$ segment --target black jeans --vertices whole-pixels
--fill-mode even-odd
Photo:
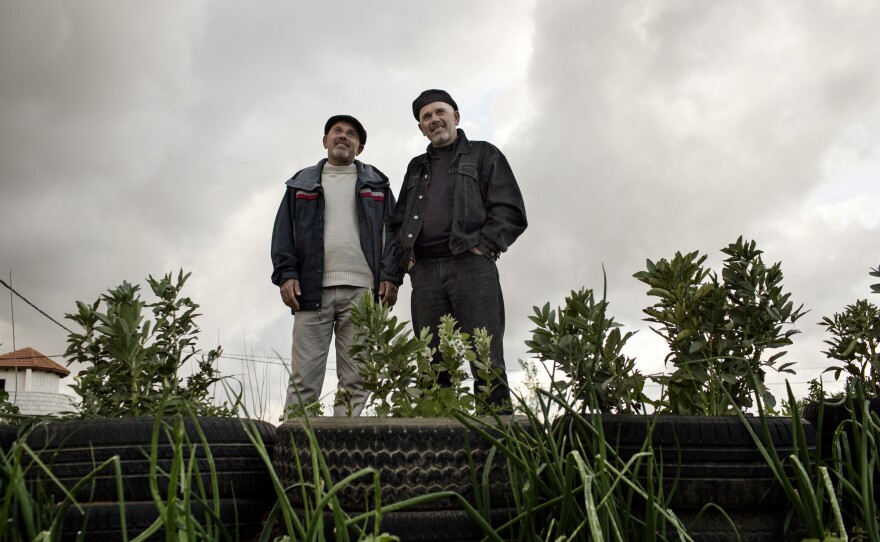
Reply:
[[[477,328],[485,328],[491,337],[490,348],[491,367],[499,371],[499,378],[492,382],[482,382],[476,378],[476,368],[471,363],[471,374],[475,376],[474,389],[476,394],[479,384],[489,384],[493,389],[488,401],[495,406],[509,405],[510,397],[503,351],[503,337],[505,325],[504,303],[496,263],[482,255],[465,252],[456,256],[436,258],[418,258],[410,272],[412,285],[411,306],[413,325],[416,335],[426,326],[433,334],[431,347],[436,349],[439,343],[437,331],[442,316],[449,314],[455,318],[462,332],[470,334]],[[441,385],[450,385],[449,378],[440,378]],[[441,357],[438,351],[435,355],[435,363]]]

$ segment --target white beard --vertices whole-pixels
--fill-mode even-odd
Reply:
[[[452,139],[452,135],[450,131],[446,126],[438,131],[434,132],[435,131],[429,132],[429,138],[434,146],[444,146],[449,143],[450,143]]]
[[[338,160],[343,162],[348,161],[351,157],[352,152],[349,148],[340,146],[334,146],[331,151],[331,155]]]

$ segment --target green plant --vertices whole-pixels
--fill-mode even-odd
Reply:
[[[485,386],[479,386],[477,397],[470,393],[464,383],[468,376],[462,368],[463,363],[473,361],[478,369],[477,378],[485,382],[492,373],[489,362],[489,337],[484,330],[476,330],[473,337],[457,328],[454,318],[444,315],[438,328],[440,363],[433,362],[434,350],[429,347],[432,336],[427,328],[422,330],[417,338],[410,333],[406,322],[399,322],[396,316],[391,316],[389,307],[375,300],[371,294],[367,293],[352,305],[352,320],[356,327],[355,344],[349,352],[358,362],[365,389],[372,393],[367,406],[373,408],[378,416],[417,417],[436,417],[449,416],[454,410],[484,411],[488,408],[482,400],[491,391]],[[439,379],[445,373],[452,385],[442,386]]]
[[[519,406],[518,412],[523,412],[528,410],[535,411],[539,409],[540,403],[538,397],[539,390],[542,389],[542,384],[539,379],[537,366],[534,361],[525,361],[519,358],[518,363],[524,375],[521,388],[518,390],[511,390],[512,394],[516,395],[517,400],[514,401],[514,407]]]
[[[320,401],[304,405],[298,403],[289,405],[281,415],[279,421],[285,421],[292,418],[306,416],[324,416],[324,406]]]
[[[756,394],[755,402],[761,425],[762,435],[758,435],[747,422],[744,413],[739,410],[735,413],[742,421],[780,486],[787,495],[793,511],[799,518],[806,534],[813,540],[831,541],[836,540],[826,529],[826,525],[833,524],[839,534],[843,531],[839,514],[839,505],[827,471],[815,462],[814,452],[809,449],[806,432],[800,420],[800,411],[794,408],[791,412],[793,419],[793,453],[788,456],[781,456],[772,444],[766,419],[767,413],[760,397]],[[787,381],[786,384],[789,405],[797,402]],[[838,511],[835,517],[831,517],[832,510]],[[752,379],[756,380],[758,376],[752,375]]]
[[[781,263],[766,266],[754,241],[745,241],[741,238],[720,251],[727,255],[720,276],[704,266],[706,257],[695,251],[687,254],[677,253],[671,260],[647,261],[647,270],[636,273],[634,277],[649,286],[648,294],[660,300],[644,310],[648,321],[660,325],[652,329],[666,340],[671,350],[665,359],[675,367],[674,373],[654,378],[666,387],[666,396],[658,405],[659,410],[679,414],[719,415],[740,411],[753,405],[750,393],[753,384],[758,386],[758,395],[765,405],[775,406],[775,399],[764,383],[765,372],[770,369],[790,373],[793,363],[775,364],[785,351],[764,358],[764,352],[792,344],[791,337],[800,331],[795,329],[783,330],[784,326],[793,324],[803,315],[802,306],[795,308],[788,293],[783,293]]]
[[[789,499],[793,510],[809,538],[803,539],[829,542],[848,539],[880,542],[880,511],[877,506],[877,482],[880,478],[880,465],[876,451],[880,445],[880,417],[870,409],[861,381],[854,381],[852,386],[846,390],[844,400],[850,416],[835,430],[832,447],[834,451],[830,460],[820,461],[808,445],[807,433],[797,410],[792,411],[795,447],[793,454],[782,458],[772,446],[763,408],[760,399],[756,399],[763,435],[752,433],[752,437]],[[820,385],[814,392],[821,410],[826,403]],[[795,401],[791,388],[787,383],[789,402]],[[744,415],[740,411],[739,415],[745,423]]]
[[[649,448],[624,461],[616,451],[614,442],[606,440],[601,416],[597,414],[583,415],[574,408],[567,393],[561,394],[554,390],[536,389],[535,409],[515,395],[519,403],[516,407],[527,419],[526,424],[512,423],[504,427],[499,420],[489,421],[459,414],[459,420],[497,447],[499,457],[506,457],[511,486],[520,489],[512,494],[517,514],[495,530],[507,540],[589,540],[628,541],[693,540],[680,520],[666,502],[658,477],[639,475],[644,472],[655,473],[654,454]]]
[[[635,359],[623,355],[622,349],[634,332],[622,333],[619,324],[606,314],[608,303],[604,298],[597,302],[591,289],[580,289],[565,297],[565,306],[552,311],[548,302],[541,308],[535,307],[531,321],[537,325],[530,340],[526,341],[530,353],[536,354],[540,361],[552,361],[553,369],[562,371],[566,379],[555,379],[551,373],[553,390],[560,394],[569,396],[579,407],[579,414],[595,408],[602,412],[638,412],[646,399],[643,393],[645,378],[635,367]]]
[[[831,467],[837,475],[838,492],[841,496],[843,513],[854,539],[880,542],[880,511],[878,507],[880,496],[880,463],[878,455],[880,444],[880,417],[866,399],[866,390],[860,381],[855,381],[847,392],[846,404],[851,416],[835,431]]]
[[[14,542],[35,540],[49,531],[55,517],[53,504],[39,494],[30,490],[25,482],[25,464],[27,446],[16,440],[9,449],[0,450],[0,540]]]
[[[103,417],[153,415],[167,395],[166,411],[185,411],[190,408],[200,415],[233,415],[237,407],[228,405],[216,406],[211,399],[211,387],[221,379],[214,366],[222,351],[220,346],[199,357],[195,346],[199,330],[195,322],[197,306],[189,297],[180,297],[180,292],[189,276],[181,271],[174,282],[170,273],[159,279],[148,277],[147,282],[158,300],[148,304],[141,299],[139,286],[125,282],[102,295],[91,305],[77,301],[78,312],[65,316],[82,327],[84,331],[68,335],[67,364],[79,363],[84,366],[71,387],[81,398],[80,408],[83,417]],[[198,368],[185,382],[177,373],[189,360],[194,360]],[[146,318],[143,311],[152,308],[153,320]]]
[[[876,268],[871,268],[869,274],[871,276],[875,277],[880,278],[880,265]],[[876,283],[871,285],[872,293],[880,293],[880,283]]]
[[[8,392],[4,389],[0,389],[0,420],[3,420],[3,414],[19,414],[19,410],[18,406],[10,402]]]
[[[824,352],[829,358],[842,362],[842,365],[829,367],[826,372],[832,371],[836,380],[843,373],[847,374],[850,386],[855,382],[861,383],[868,394],[874,396],[880,396],[880,308],[866,300],[858,300],[854,303],[846,306],[844,310],[829,317],[824,317],[820,323],[832,337],[824,341],[830,348]],[[872,285],[874,293],[880,292],[880,284]],[[872,269],[871,276],[880,276],[878,269]]]

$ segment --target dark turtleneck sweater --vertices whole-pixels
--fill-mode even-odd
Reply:
[[[458,140],[444,147],[429,146],[428,151],[430,167],[430,177],[426,191],[427,203],[423,210],[423,223],[418,237],[414,245],[414,250],[416,257],[438,257],[453,256],[449,244],[452,231],[452,223],[454,199],[452,185],[449,174],[450,170],[455,159]]]

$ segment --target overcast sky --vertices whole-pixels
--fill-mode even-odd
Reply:
[[[493,141],[509,158],[525,197],[530,227],[499,261],[506,302],[508,368],[526,355],[533,305],[558,305],[573,288],[602,289],[602,265],[607,273],[611,315],[637,334],[627,349],[645,373],[663,371],[664,343],[643,323],[641,310],[654,302],[633,275],[651,261],[698,249],[717,267],[721,249],[741,235],[756,240],[768,263],[781,261],[787,291],[809,311],[786,359],[799,363],[792,381],[799,390],[827,365],[819,320],[870,294],[868,269],[879,265],[880,182],[880,4],[870,0],[808,1],[718,0],[714,1],[454,0],[440,4],[400,0],[378,2],[78,1],[4,0],[0,12],[0,277],[40,308],[69,327],[63,315],[125,280],[145,284],[144,277],[182,269],[193,272],[185,292],[200,304],[203,346],[224,345],[223,374],[241,375],[269,418],[277,417],[286,377],[277,357],[289,357],[291,317],[270,280],[269,237],[286,178],[324,157],[322,124],[334,113],[353,114],[370,134],[362,159],[385,172],[398,192],[407,162],[427,146],[411,114],[411,101],[425,88],[446,88],[457,101],[468,138]],[[55,357],[66,349],[66,332],[3,288],[0,306],[0,353],[28,346]],[[410,284],[405,282],[395,314],[409,321]]]

